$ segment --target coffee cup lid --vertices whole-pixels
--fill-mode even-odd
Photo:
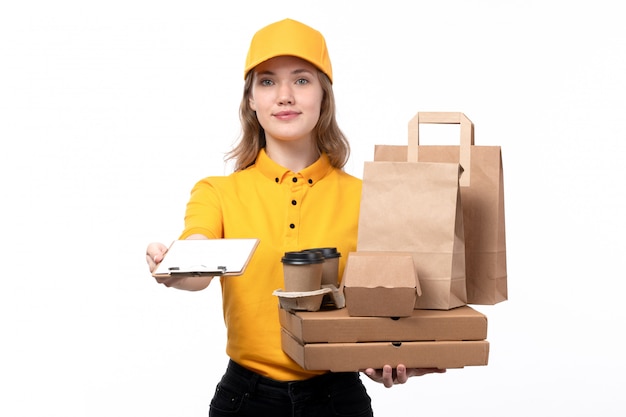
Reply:
[[[301,265],[318,263],[322,263],[325,259],[321,251],[311,251],[307,250],[305,251],[289,252],[285,252],[281,260],[282,263],[294,265]]]
[[[321,248],[316,248],[308,249],[305,251],[321,252],[325,259],[326,258],[334,258],[341,257],[341,253],[337,251],[337,248],[333,247],[323,247]]]

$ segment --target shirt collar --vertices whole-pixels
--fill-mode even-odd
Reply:
[[[297,173],[295,173],[270,159],[264,148],[260,150],[255,163],[256,168],[266,177],[275,182],[280,184],[285,180],[297,176],[303,178],[308,185],[312,186],[328,174],[332,169],[328,156],[324,153],[321,154],[317,161]]]

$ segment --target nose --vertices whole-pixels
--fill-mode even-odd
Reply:
[[[285,83],[280,86],[277,99],[279,104],[282,105],[289,105],[294,104],[294,98],[292,89],[290,85]]]

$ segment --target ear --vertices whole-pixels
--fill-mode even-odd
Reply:
[[[255,104],[255,102],[252,96],[250,96],[248,100],[250,108],[254,111],[256,111],[257,110]]]

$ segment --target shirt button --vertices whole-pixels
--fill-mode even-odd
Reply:
[[[297,206],[297,204],[296,200],[292,200],[291,203],[291,204],[295,206],[296,204]]]
[[[298,180],[295,176],[292,180],[295,184]]]
[[[313,184],[313,180],[311,179],[309,179],[308,182],[309,184]]]
[[[295,226],[293,223],[288,226],[292,229],[296,228],[295,227]]]

